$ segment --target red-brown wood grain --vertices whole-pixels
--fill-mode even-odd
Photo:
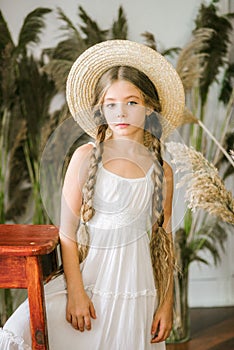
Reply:
[[[28,292],[28,296],[30,313],[30,325],[32,340],[32,350],[49,350],[46,318],[46,314],[44,294],[43,281],[49,279],[48,274],[43,274],[42,263],[43,257],[48,256],[53,257],[51,276],[56,267],[54,260],[54,253],[56,256],[56,248],[59,242],[58,228],[52,225],[32,225],[10,224],[0,224],[0,288],[27,288]]]
[[[52,225],[32,225],[10,224],[0,224],[0,255],[12,255],[16,256],[41,255],[50,253],[55,247],[58,243],[58,228]]]
[[[30,309],[30,324],[31,334],[35,335],[32,339],[32,348],[38,350],[49,349],[48,344],[47,328],[46,319],[45,305],[44,296],[44,290],[41,276],[42,276],[41,264],[38,263],[38,257],[34,256],[35,257],[27,257],[26,262],[26,270],[28,285],[27,287],[28,291],[28,297]]]
[[[22,256],[23,257],[13,256],[1,256],[0,254],[0,288],[23,288],[23,289],[27,288],[27,281],[25,267],[26,258]]]

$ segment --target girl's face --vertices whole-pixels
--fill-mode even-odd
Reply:
[[[146,113],[146,109],[141,91],[137,88],[131,83],[124,80],[120,80],[113,83],[107,90],[104,97],[103,106],[103,112],[109,126],[113,134],[113,138],[125,137],[133,139],[143,139],[145,119]]]

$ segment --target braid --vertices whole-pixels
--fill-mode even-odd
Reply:
[[[164,222],[163,199],[163,180],[164,176],[163,165],[163,160],[161,154],[161,141],[146,129],[144,140],[152,156],[154,163],[154,170],[152,174],[152,178],[154,185],[154,191],[152,205],[152,233],[150,243],[150,251],[153,270],[156,288],[158,292],[159,306],[163,303],[170,284],[171,279],[173,276],[172,272],[175,265],[174,255],[172,241],[162,226]],[[149,133],[152,136],[150,141]]]
[[[155,187],[155,189],[153,199],[152,222],[158,224],[158,226],[162,226],[164,220],[163,205],[163,179],[164,175],[163,166],[163,162],[161,154],[161,144],[159,140],[153,136],[152,137],[152,145],[150,149],[151,152],[154,160],[154,171],[152,175]]]
[[[84,260],[88,253],[88,247],[90,242],[90,238],[88,230],[86,223],[94,216],[95,212],[93,205],[94,192],[96,181],[96,177],[99,163],[102,159],[103,149],[103,142],[105,139],[106,132],[108,125],[103,123],[102,122],[101,118],[103,118],[100,112],[98,110],[95,114],[95,118],[100,117],[101,122],[97,129],[96,147],[94,147],[91,154],[87,180],[83,188],[83,202],[81,208],[80,214],[81,218],[81,223],[78,232],[79,257],[80,263]]]

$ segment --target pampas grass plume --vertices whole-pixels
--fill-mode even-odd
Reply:
[[[231,192],[226,189],[224,183],[220,177],[218,171],[200,152],[196,151],[193,147],[189,147],[181,143],[173,142],[168,142],[166,147],[172,157],[172,161],[176,166],[176,173],[180,172],[184,174],[176,187],[180,187],[186,184],[185,200],[188,202],[188,207],[194,211],[199,208],[204,210],[218,217],[227,223],[234,224],[234,199]]]

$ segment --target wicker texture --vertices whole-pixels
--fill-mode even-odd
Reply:
[[[184,120],[183,116],[185,101],[183,86],[179,76],[173,66],[160,54],[154,50],[142,44],[126,40],[107,40],[91,47],[81,54],[74,63],[68,75],[66,94],[68,104],[71,114],[85,132],[94,138],[96,128],[91,110],[91,105],[93,98],[93,92],[99,79],[105,71],[114,66],[119,65],[131,66],[145,73],[155,86],[158,93],[162,109],[161,113],[163,117],[163,134],[164,138],[177,127],[183,124]]]

